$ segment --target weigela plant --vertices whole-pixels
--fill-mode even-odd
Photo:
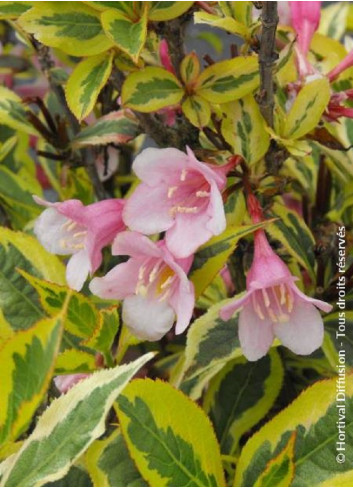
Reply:
[[[353,27],[351,2],[214,2],[134,2],[47,2],[1,1],[0,8],[0,482],[3,487],[107,487],[345,487],[352,484],[353,331],[352,326],[353,282]]]

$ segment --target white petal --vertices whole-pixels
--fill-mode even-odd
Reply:
[[[279,338],[283,345],[295,353],[301,355],[308,355],[321,346],[323,341],[324,332],[323,325],[323,321],[319,312],[313,305],[296,297],[294,304],[292,313],[288,322],[282,323],[274,323],[274,329],[275,335]]]
[[[144,182],[145,182],[152,186],[158,185],[163,181],[170,181],[171,175],[181,171],[184,167],[188,165],[188,156],[183,152],[174,148],[147,148],[142,151],[135,159],[132,167],[137,176]]]
[[[34,232],[40,242],[46,250],[54,254],[68,254],[71,252],[62,246],[62,241],[68,235],[65,231],[64,224],[69,220],[54,208],[50,206],[50,208],[45,209],[35,222],[34,228]]]
[[[175,315],[173,310],[166,301],[160,301],[139,295],[134,295],[124,299],[122,316],[125,323],[130,329],[135,336],[143,340],[156,341],[163,337],[171,328],[173,326]]]
[[[271,320],[267,319],[261,320],[255,312],[250,302],[244,306],[239,315],[239,338],[241,347],[246,358],[251,361],[255,361],[266,355],[273,341],[274,337]]]
[[[69,286],[73,289],[77,291],[81,290],[86,279],[91,270],[91,266],[88,254],[86,250],[81,250],[81,251],[73,255],[70,259],[67,264],[66,273],[66,279]]]
[[[210,216],[210,218],[207,224],[207,228],[215,235],[218,235],[224,231],[226,226],[226,221],[223,201],[222,196],[216,184],[213,181],[211,184],[211,189],[210,202],[207,211]]]

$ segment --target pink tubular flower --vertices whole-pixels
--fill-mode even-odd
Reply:
[[[321,5],[321,1],[290,1],[289,3],[291,14],[291,23],[297,34],[298,44],[304,56],[308,54],[312,38],[319,25],[321,13],[320,11]]]
[[[208,240],[214,235],[218,235],[225,229],[226,223],[221,191],[226,186],[226,173],[231,167],[227,164],[221,167],[206,164],[197,160],[192,151],[188,147],[187,154],[172,148],[162,149],[148,148],[139,154],[133,164],[133,169],[142,182],[128,200],[123,212],[124,223],[132,230],[147,234],[151,234],[166,231],[166,243],[170,251],[178,258],[184,258],[194,253],[197,248]]]
[[[122,220],[123,199],[109,199],[86,206],[78,200],[70,200],[54,203],[48,202],[34,195],[34,200],[39,204],[47,207],[35,222],[34,231],[41,244],[51,253],[63,255],[72,255],[67,265],[66,274],[67,284],[76,291],[81,289],[89,273],[94,273],[102,262],[102,248],[111,243],[117,234],[126,228]]]
[[[116,266],[102,278],[94,278],[90,284],[90,290],[99,297],[110,299],[124,300],[122,313],[124,322],[138,338],[153,341],[158,340],[171,329],[176,315],[176,333],[180,334],[188,327],[194,307],[194,292],[193,285],[188,279],[186,275],[190,268],[193,257],[189,257],[185,259],[175,259],[168,250],[163,240],[155,243],[139,233],[126,231],[119,234],[112,245],[113,254],[132,256],[129,260]]]
[[[351,50],[343,60],[330,71],[327,75],[328,78],[330,82],[332,82],[344,71],[353,66],[353,50]]]
[[[320,14],[321,2],[319,1],[290,1],[289,4],[292,27],[296,30],[298,43],[296,47],[297,63],[299,72],[302,77],[315,73],[315,70],[308,61],[307,58],[312,38],[319,25],[321,12]]]
[[[221,319],[228,320],[236,310],[242,307],[239,317],[239,339],[244,354],[248,360],[253,361],[257,360],[265,355],[270,347],[275,336],[279,338],[283,345],[300,355],[308,355],[321,346],[323,339],[323,321],[316,307],[328,313],[333,307],[327,303],[316,299],[310,298],[301,292],[294,283],[297,277],[292,276],[284,262],[275,254],[268,242],[264,231],[260,230],[255,233],[254,252],[254,260],[247,276],[247,293],[241,298],[229,304],[221,309],[220,313]]]

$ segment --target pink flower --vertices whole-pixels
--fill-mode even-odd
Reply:
[[[186,257],[194,253],[197,248],[208,240],[214,235],[218,235],[225,229],[226,223],[221,191],[226,186],[226,172],[231,168],[228,164],[221,167],[211,165],[198,161],[191,150],[187,148],[187,154],[172,148],[162,149],[148,148],[139,154],[133,164],[133,169],[142,182],[128,200],[124,209],[123,216],[124,221],[130,229],[146,234],[152,234],[166,231],[166,243],[170,251],[178,258]]]
[[[320,11],[321,5],[321,1],[291,1],[289,2],[291,14],[291,23],[297,34],[298,44],[304,56],[308,54],[312,38],[319,25],[321,13]]]
[[[323,339],[323,321],[316,307],[328,313],[333,307],[327,303],[316,299],[310,298],[301,292],[294,283],[297,277],[292,276],[284,262],[274,253],[268,242],[264,230],[255,232],[255,242],[254,259],[247,277],[247,292],[243,297],[229,304],[221,309],[220,313],[221,319],[228,320],[236,310],[242,307],[239,317],[239,339],[244,354],[248,360],[254,361],[264,356],[270,347],[275,336],[279,338],[283,345],[287,347],[297,354],[308,355],[321,346]]]
[[[89,273],[93,274],[102,263],[102,248],[112,242],[118,232],[126,229],[122,219],[123,199],[109,199],[85,206],[78,200],[70,200],[54,203],[48,202],[34,195],[34,200],[39,204],[47,207],[35,222],[34,231],[39,241],[49,252],[62,255],[72,255],[67,264],[66,277],[69,287],[80,291]]]
[[[90,290],[99,297],[110,299],[124,300],[122,314],[124,322],[139,339],[154,341],[159,339],[170,330],[176,317],[176,333],[180,334],[188,327],[194,307],[194,292],[193,285],[188,279],[186,275],[190,268],[193,257],[182,259],[175,259],[168,250],[163,240],[155,243],[139,233],[126,231],[118,235],[112,246],[113,254],[132,256],[129,260],[116,266],[102,278],[94,278],[90,284]]]
[[[297,39],[298,43],[296,47],[297,63],[299,72],[302,77],[315,73],[315,70],[306,58],[308,54],[312,38],[319,25],[321,12],[320,14],[321,2],[319,1],[290,1],[289,3],[291,15],[291,23],[297,34]]]
[[[75,385],[82,380],[86,378],[92,374],[84,373],[79,373],[81,374],[60,375],[55,377],[54,380],[55,385],[58,390],[63,394],[67,392],[69,390]]]
[[[334,81],[342,72],[353,66],[353,50],[351,50],[344,59],[327,74],[327,76],[330,82]]]

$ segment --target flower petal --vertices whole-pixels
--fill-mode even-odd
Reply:
[[[88,275],[91,271],[91,265],[87,251],[84,249],[77,253],[73,254],[69,260],[67,264],[66,273],[66,279],[69,286],[73,289],[77,291],[81,290],[86,279]]]
[[[147,148],[140,153],[135,159],[132,167],[137,176],[144,182],[152,186],[159,185],[162,181],[166,182],[173,178],[173,174],[177,171],[178,175],[188,164],[188,156],[183,152],[174,148]]]
[[[213,235],[218,235],[224,231],[226,227],[226,221],[224,207],[223,203],[222,196],[216,184],[212,182],[210,191],[211,193],[210,198],[210,202],[207,211],[210,217],[206,227],[211,231]]]
[[[168,248],[175,257],[180,258],[186,257],[194,253],[200,245],[202,245],[212,237],[212,232],[207,227],[209,217],[205,211],[196,216],[191,214],[177,214],[174,225],[166,232],[166,243]]]
[[[153,257],[160,257],[162,253],[161,249],[153,242],[149,238],[137,232],[126,231],[119,234],[114,241],[112,247],[112,251],[114,255],[126,255],[138,258]]]
[[[292,289],[294,293],[294,294],[304,301],[308,303],[312,304],[321,310],[327,313],[331,311],[333,307],[332,305],[326,302],[313,298],[306,296],[294,283],[290,285]]]
[[[147,234],[152,234],[166,230],[173,224],[173,218],[169,212],[172,205],[167,196],[167,187],[162,184],[160,186],[152,187],[142,183],[135,190],[131,196],[127,201],[123,213],[123,219],[125,223],[131,230],[141,232]]]
[[[138,275],[141,263],[139,260],[131,259],[126,262],[117,265],[103,277],[95,277],[90,283],[89,288],[93,294],[105,299],[113,299],[120,300],[134,293],[135,291],[138,279]]]
[[[306,301],[296,297],[291,315],[288,322],[274,324],[274,332],[281,342],[285,346],[295,353],[301,355],[308,355],[321,346],[324,334],[323,321],[319,312],[314,306]]]
[[[53,207],[49,207],[42,212],[40,216],[36,219],[34,227],[34,232],[36,236],[45,249],[51,253],[56,254],[61,254],[66,255],[71,252],[61,244],[66,235],[64,226],[67,221],[67,218],[61,214]]]
[[[267,319],[262,320],[258,317],[250,302],[249,304],[245,305],[239,316],[239,338],[241,347],[246,358],[251,361],[255,361],[263,357],[268,351],[273,341],[274,337],[271,320]]]
[[[220,316],[222,320],[227,321],[233,316],[234,312],[241,308],[243,306],[247,303],[250,297],[251,293],[247,292],[249,293],[245,293],[242,297],[231,302],[220,309]]]
[[[195,297],[193,284],[190,281],[187,285],[181,284],[180,283],[180,287],[173,294],[169,299],[169,303],[173,308],[177,317],[177,321],[175,330],[176,334],[180,334],[189,326],[195,304]]]
[[[124,300],[122,316],[124,322],[129,328],[135,336],[143,340],[156,341],[163,337],[171,328],[173,326],[175,315],[173,310],[166,301],[159,301],[156,299],[151,299],[138,295],[133,295],[128,297]]]

